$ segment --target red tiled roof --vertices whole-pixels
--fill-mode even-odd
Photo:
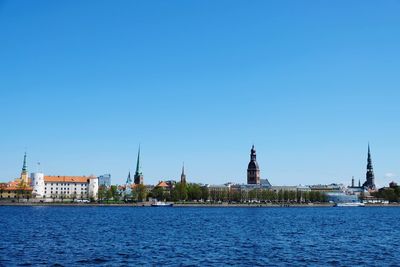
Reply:
[[[78,176],[45,176],[44,179],[45,182],[56,182],[79,183],[87,183],[89,179],[90,179],[94,177]]]

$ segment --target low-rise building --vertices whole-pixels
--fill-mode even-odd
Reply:
[[[99,186],[98,182],[98,178],[94,176],[45,176],[40,173],[34,173],[31,175],[33,191],[37,198],[54,199],[97,199]],[[36,183],[38,177],[43,177],[43,183]]]

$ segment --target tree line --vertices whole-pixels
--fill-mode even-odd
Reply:
[[[323,192],[315,191],[303,191],[305,192],[284,190],[275,191],[268,189],[254,189],[250,190],[237,188],[210,188],[196,184],[185,184],[177,183],[174,188],[167,190],[160,187],[156,187],[150,191],[149,196],[159,200],[180,202],[178,201],[200,201],[223,202],[235,202],[239,203],[248,202],[263,202],[280,203],[284,202],[291,203],[327,202],[327,197]]]
[[[386,200],[390,202],[400,202],[400,186],[396,186],[388,188],[383,188],[376,192],[371,193],[372,196]]]
[[[116,185],[113,185],[109,187],[101,186],[99,186],[98,195],[98,202],[104,203],[103,202],[109,203],[112,202],[139,202],[146,201],[147,199],[148,193],[146,188],[143,184],[139,184],[129,191],[121,192]]]

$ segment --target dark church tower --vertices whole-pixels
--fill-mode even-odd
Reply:
[[[136,170],[134,176],[134,184],[138,185],[139,184],[143,184],[143,175],[141,171],[140,160],[140,145],[139,147],[137,159],[137,163]]]
[[[251,151],[250,160],[250,161],[248,165],[247,174],[247,183],[250,184],[260,184],[260,170],[258,164],[256,160],[256,151],[253,144]]]
[[[368,144],[368,152],[367,167],[366,178],[366,182],[362,185],[368,189],[374,190],[376,189],[375,182],[373,167],[372,162],[370,150],[370,146]]]
[[[184,163],[182,167],[181,180],[181,184],[186,184],[186,177],[184,169]]]

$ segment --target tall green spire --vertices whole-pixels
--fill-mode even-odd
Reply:
[[[140,144],[139,146],[137,160],[136,172],[135,173],[136,175],[140,174]]]
[[[22,169],[22,173],[25,173],[23,174],[27,173],[27,163],[26,158],[27,160],[27,155],[25,151],[23,165]]]
[[[139,147],[137,159],[137,163],[136,170],[134,177],[134,183],[137,184],[143,184],[143,176],[141,171],[140,160],[140,144]]]

